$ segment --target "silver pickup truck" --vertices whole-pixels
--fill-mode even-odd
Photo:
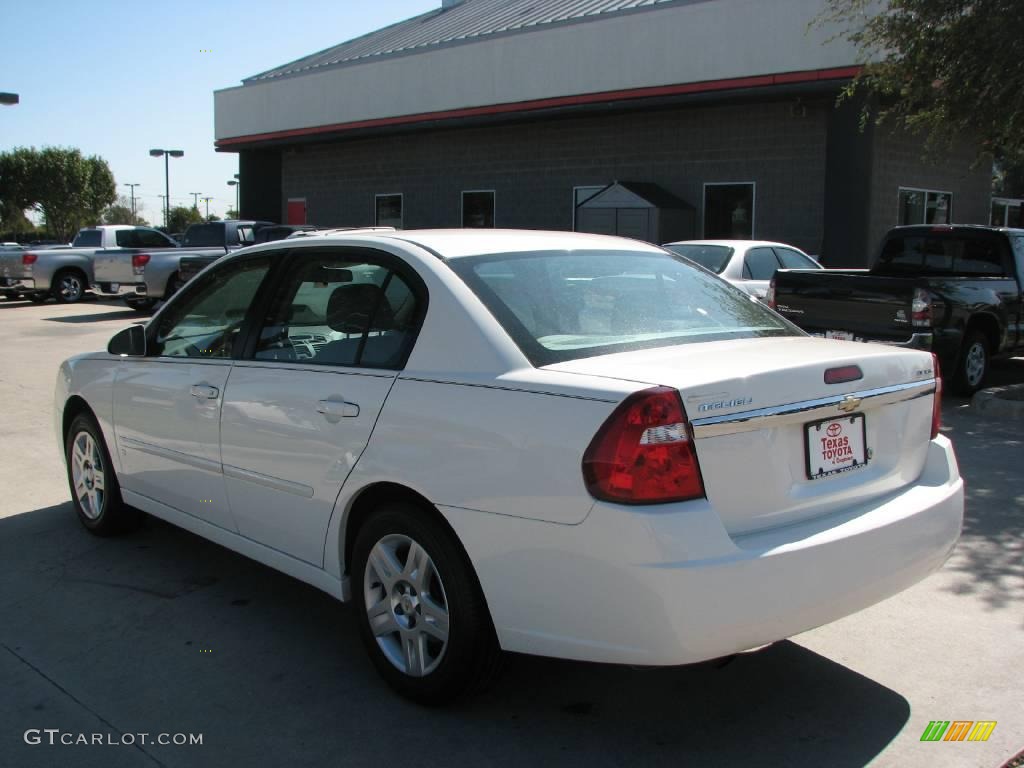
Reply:
[[[215,258],[255,242],[256,232],[270,222],[243,220],[229,220],[191,224],[183,235],[181,249],[130,253],[98,252],[94,258],[95,290],[102,296],[123,296],[126,304],[137,310],[149,310],[161,300],[170,297],[184,282],[179,273],[180,259],[185,256],[209,256]]]
[[[37,303],[45,301],[51,296],[61,303],[73,303],[79,301],[87,290],[94,285],[94,262],[97,254],[108,251],[124,254],[136,253],[141,247],[150,252],[159,249],[177,249],[178,243],[154,229],[125,225],[104,225],[81,229],[70,246],[19,251],[0,251],[0,292],[9,299],[26,297]]]

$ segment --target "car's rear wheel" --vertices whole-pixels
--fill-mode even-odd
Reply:
[[[140,518],[140,513],[123,502],[118,481],[102,433],[95,421],[88,414],[79,414],[72,422],[66,435],[65,450],[68,480],[73,503],[81,523],[91,532],[98,535],[111,535],[127,531],[136,526]]]
[[[398,693],[420,703],[430,705],[444,704],[467,692],[485,687],[495,676],[500,665],[501,653],[483,595],[467,558],[450,532],[431,518],[428,512],[412,504],[394,503],[379,508],[359,530],[354,547],[352,568],[353,590],[361,637],[379,673]]]
[[[168,301],[179,289],[181,285],[179,281],[178,274],[174,272],[168,279],[164,292],[163,301]]]
[[[987,375],[990,361],[987,337],[979,331],[971,331],[966,335],[953,381],[953,390],[959,395],[970,396],[980,389]]]
[[[81,300],[87,287],[85,276],[77,270],[71,269],[66,269],[58,272],[54,277],[52,289],[52,294],[58,303],[68,304],[77,302]]]

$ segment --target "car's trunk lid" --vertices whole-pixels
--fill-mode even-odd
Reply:
[[[922,471],[930,433],[934,365],[929,354],[882,346],[797,337],[712,342],[594,357],[548,366],[551,370],[629,380],[642,384],[672,386],[679,391],[696,437],[695,445],[707,495],[730,533],[736,535],[811,518],[898,489],[914,481]],[[826,370],[858,365],[863,377],[837,384],[825,384]],[[849,469],[849,453],[866,462]],[[828,420],[841,420],[830,438]],[[840,474],[815,474],[844,468]]]

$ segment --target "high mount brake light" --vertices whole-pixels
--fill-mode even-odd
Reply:
[[[607,419],[591,442],[584,455],[582,466],[585,483],[592,496],[601,500],[629,504],[648,504],[673,502],[705,497],[705,492],[693,443],[693,435],[677,390],[666,387],[657,387],[634,393],[626,398]]]
[[[859,380],[863,378],[863,371],[856,365],[845,366],[827,369],[824,373],[824,384],[836,384]]]

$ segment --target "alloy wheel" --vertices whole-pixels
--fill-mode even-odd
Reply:
[[[448,647],[449,633],[449,612],[445,590],[436,566],[427,551],[411,537],[401,534],[391,534],[380,539],[369,552],[364,572],[364,602],[371,631],[380,649],[391,664],[402,673],[414,677],[423,677],[432,673],[440,664]]]
[[[106,481],[102,455],[94,438],[87,432],[81,431],[74,437],[71,459],[74,492],[85,516],[90,520],[97,520],[102,513],[106,494]]]
[[[69,303],[77,301],[81,296],[83,292],[83,288],[81,280],[76,275],[64,275],[61,279],[58,287],[62,300]]]
[[[986,353],[984,345],[979,341],[975,341],[970,347],[967,352],[964,365],[965,369],[966,380],[969,386],[976,387],[980,385],[986,369]]]

